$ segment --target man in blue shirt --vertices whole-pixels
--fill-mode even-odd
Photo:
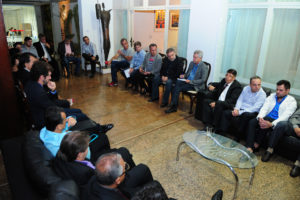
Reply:
[[[91,73],[89,77],[92,78],[94,77],[96,67],[96,63],[99,58],[96,52],[96,49],[94,44],[90,42],[89,38],[86,36],[83,37],[84,44],[82,46],[82,56],[83,56],[85,60],[89,61],[91,64]]]
[[[216,132],[223,133],[227,132],[231,124],[233,126],[232,130],[234,131],[234,135],[239,139],[241,134],[243,134],[249,121],[250,120],[256,117],[260,109],[263,105],[265,101],[266,97],[266,93],[264,91],[261,87],[261,79],[258,75],[250,78],[250,84],[247,86],[245,86],[237,101],[237,102],[233,110],[225,110],[222,115],[220,126],[216,128]]]

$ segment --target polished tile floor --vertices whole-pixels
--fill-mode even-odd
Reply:
[[[62,78],[56,85],[62,98],[74,98],[74,108],[79,108],[94,120],[102,124],[109,123],[114,123],[115,127],[108,134],[112,147],[118,147],[125,146],[133,153],[136,163],[144,163],[149,166],[155,179],[160,181],[169,196],[181,200],[202,200],[210,199],[213,193],[219,189],[224,191],[224,199],[231,199],[234,191],[234,177],[227,167],[207,160],[197,154],[188,148],[183,148],[179,161],[175,161],[177,145],[182,141],[182,134],[187,131],[201,129],[204,125],[199,121],[194,119],[193,115],[188,115],[189,105],[189,98],[181,99],[178,112],[166,115],[157,102],[153,103],[146,102],[148,98],[140,95],[124,88],[124,79],[120,77],[119,86],[111,88],[106,86],[110,79],[110,74],[104,75],[97,75],[91,79],[85,76],[79,77],[72,77],[69,79]],[[248,186],[251,170],[247,170],[235,169],[240,179],[239,188],[237,199],[276,199],[280,200],[285,199],[300,199],[300,178],[289,178],[289,172],[293,163],[279,156],[275,156],[267,163],[259,162],[257,166],[253,185],[250,189]],[[6,178],[0,178],[0,200],[3,193],[7,190],[8,186],[1,186],[6,183]],[[257,153],[259,161],[261,156],[262,152]]]

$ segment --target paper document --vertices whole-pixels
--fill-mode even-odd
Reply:
[[[183,79],[179,78],[176,80],[182,81],[186,81],[188,79]]]
[[[126,78],[129,78],[130,77],[129,70],[130,72],[130,68],[129,68],[125,70],[124,71]]]

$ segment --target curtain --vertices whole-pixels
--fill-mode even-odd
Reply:
[[[268,50],[266,61],[264,68],[263,77],[264,81],[275,84],[278,80],[285,79],[290,81],[293,88],[300,89],[300,28],[300,9],[274,9],[274,16]]]
[[[226,32],[223,55],[222,60],[222,65],[221,69],[224,74],[227,70],[231,68],[236,69],[239,77],[249,78],[257,73],[256,72],[260,50],[263,34],[266,16],[266,9],[230,9],[228,15],[227,27]]]
[[[131,38],[127,38],[128,37],[127,30],[128,30],[127,25],[127,10],[115,10],[114,17],[114,22],[115,20],[114,27],[114,31],[113,29],[114,35],[114,46],[115,50],[117,50],[121,48],[120,40],[123,38],[125,38],[128,40],[129,43],[130,39]]]
[[[188,35],[189,26],[190,10],[180,10],[179,19],[178,36],[177,50],[177,54],[181,57],[182,57],[186,58],[187,54]]]

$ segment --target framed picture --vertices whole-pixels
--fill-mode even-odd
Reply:
[[[179,14],[175,13],[170,13],[170,24],[169,22],[170,26],[170,29],[178,29],[179,23]]]
[[[155,31],[157,31],[164,30],[165,26],[165,10],[155,10]]]

